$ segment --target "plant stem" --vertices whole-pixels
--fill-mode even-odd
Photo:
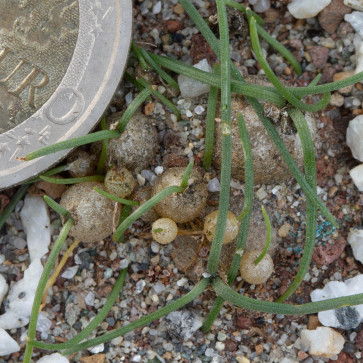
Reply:
[[[251,213],[252,213],[254,178],[252,152],[246,125],[242,114],[239,114],[238,123],[239,131],[244,155],[245,173],[245,185],[243,213],[238,217],[241,219],[241,223],[238,234],[236,248],[230,268],[228,272],[228,284],[231,285],[234,281],[238,273],[240,266],[242,254],[244,248],[247,240]],[[215,301],[211,310],[204,322],[201,328],[202,332],[206,332],[211,328],[223,305],[224,299],[218,296]]]
[[[91,334],[106,317],[114,304],[120,293],[124,284],[127,272],[127,269],[123,269],[120,273],[110,294],[108,297],[106,302],[99,312],[87,326],[78,334],[74,337],[68,341],[64,343],[54,344],[45,343],[36,341],[30,341],[29,344],[40,349],[49,350],[61,350],[69,348],[74,346]]]
[[[63,354],[65,355],[69,355],[78,351],[103,343],[107,342],[117,337],[122,336],[140,327],[142,327],[162,317],[167,315],[172,312],[179,309],[192,301],[200,295],[205,289],[209,283],[209,279],[204,278],[189,292],[185,295],[177,300],[156,311],[133,322],[121,328],[112,331],[103,335],[77,345],[66,350]]]
[[[138,205],[141,204],[137,201],[128,200],[118,197],[115,195],[107,192],[97,187],[94,187],[94,190],[103,196],[115,202],[125,205],[133,206],[134,205]]]
[[[308,270],[314,250],[315,245],[316,233],[317,206],[309,199],[306,200],[306,211],[307,215],[306,220],[306,232],[305,243],[302,257],[298,271],[295,278],[284,294],[277,299],[277,302],[283,302],[291,296],[301,284]],[[310,131],[303,114],[298,109],[288,109],[288,112],[294,123],[301,141],[304,155],[304,165],[306,178],[312,190],[316,190],[317,186],[316,175],[316,166],[313,141],[311,136]]]
[[[267,253],[270,246],[271,240],[271,224],[267,213],[264,207],[265,206],[261,206],[264,219],[266,226],[266,232],[267,230],[266,236],[266,240],[263,251],[262,252],[255,260],[253,264],[258,265],[265,256]]]
[[[75,138],[74,138],[51,145],[45,147],[37,150],[26,155],[25,161],[28,161],[63,150],[68,149],[92,143],[106,139],[115,138],[120,136],[119,132],[112,130],[108,130],[104,131],[101,131]]]
[[[34,340],[36,332],[36,328],[40,306],[46,284],[57,257],[73,223],[73,219],[70,217],[64,225],[51,251],[43,271],[37,287],[32,308],[29,325],[28,334],[28,341]],[[30,344],[27,344],[25,352],[24,357],[23,363],[30,363],[31,358],[32,354],[33,348]]]
[[[16,205],[23,197],[27,191],[30,185],[26,184],[25,184],[20,187],[12,198],[8,205],[6,206],[0,216],[0,232],[1,230],[5,224],[6,220],[8,219],[10,215],[13,211]]]
[[[221,63],[221,99],[220,103],[221,115],[222,141],[222,152],[220,192],[218,213],[215,231],[207,264],[207,270],[212,276],[217,272],[219,261],[226,225],[229,204],[231,169],[232,142],[231,137],[231,96],[230,92],[231,79],[229,63],[230,62],[229,47],[229,38],[227,17],[224,0],[216,0],[217,8],[220,38],[221,44],[221,53],[220,57]]]
[[[108,139],[104,139],[102,142],[102,147],[98,162],[97,167],[97,171],[99,174],[103,173],[105,166],[106,159],[107,155],[108,141]],[[100,121],[101,130],[106,130],[107,128],[106,122],[104,118]]]
[[[336,309],[346,306],[351,306],[363,304],[363,293],[347,296],[298,305],[293,305],[281,303],[259,300],[247,297],[239,294],[229,287],[218,277],[212,282],[212,287],[217,294],[232,304],[238,307],[249,310],[254,311],[276,314],[291,315],[299,315],[314,314],[321,311]]]
[[[215,118],[216,109],[218,98],[218,87],[211,87],[208,98],[208,103],[206,119],[206,124],[205,145],[203,163],[203,168],[208,171],[211,166],[213,153],[214,140]],[[213,74],[220,74],[220,68],[218,64],[213,64]]]

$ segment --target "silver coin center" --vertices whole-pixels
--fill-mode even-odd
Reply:
[[[77,40],[79,28],[79,5],[77,0],[0,0],[0,133],[4,133],[18,125],[35,113],[51,96],[55,91],[66,73],[74,52]]]

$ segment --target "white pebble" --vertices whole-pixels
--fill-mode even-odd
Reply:
[[[253,10],[258,13],[267,11],[270,7],[270,0],[249,0],[250,4],[253,5]]]
[[[84,300],[87,305],[90,306],[94,306],[95,294],[93,292],[89,292],[85,298]]]
[[[344,0],[344,4],[356,10],[363,11],[363,0]]]
[[[75,265],[75,266],[70,267],[65,270],[61,276],[63,278],[68,279],[72,279],[76,274],[78,270],[79,266]]]
[[[352,307],[345,307],[335,310],[322,311],[318,313],[318,319],[324,326],[337,327],[337,328],[350,329],[356,328],[363,319],[363,304]],[[337,281],[331,281],[326,284],[323,289],[316,289],[310,294],[312,302],[321,301],[329,299],[363,293],[363,273],[343,282]]]
[[[0,306],[8,290],[8,285],[4,277],[0,274]]]
[[[141,357],[138,353],[137,355],[133,356],[131,360],[133,362],[141,362]]]
[[[312,0],[293,0],[292,2],[288,4],[288,9],[291,14],[296,18],[299,19],[303,19],[310,18],[314,17],[327,6],[330,4],[331,0],[318,0],[320,1]]]
[[[24,271],[24,277],[13,285],[12,286],[8,295],[9,304],[5,313],[0,316],[0,328],[7,329],[19,328],[28,324],[36,290],[39,280],[43,271],[43,267],[39,259],[35,259],[29,266],[28,269]]]
[[[37,361],[37,363],[69,363],[68,359],[60,354],[59,353],[55,353],[50,355],[44,356]]]
[[[309,352],[309,354],[326,358],[331,358],[340,353],[343,348],[345,341],[342,335],[333,329],[326,327],[319,327],[315,330],[302,329],[301,336],[302,343],[306,348]]]
[[[164,172],[164,168],[161,166],[157,166],[154,170],[154,171],[156,175],[160,175]]]
[[[129,264],[129,261],[126,259],[124,259],[120,261],[120,268],[123,269],[127,268]]]
[[[360,192],[363,192],[363,164],[361,164],[350,170],[350,172],[349,173],[353,181],[353,182]]]
[[[351,228],[349,233],[348,236],[348,242],[351,246],[353,251],[354,258],[359,261],[363,264],[363,229],[353,228]]]
[[[219,351],[223,351],[225,348],[225,344],[222,342],[219,341],[215,344],[215,348]]]
[[[3,356],[11,354],[20,350],[20,347],[16,341],[10,337],[10,336],[4,329],[0,328],[0,356]]]
[[[37,325],[36,326],[36,330],[42,333],[47,333],[47,335],[50,331],[50,329],[52,324],[51,320],[48,319],[45,313],[41,312],[38,317]]]
[[[182,97],[186,98],[190,98],[197,97],[204,94],[209,92],[210,86],[182,75],[178,75],[178,82],[180,90]],[[196,68],[210,73],[212,70],[207,60],[208,59],[203,59],[198,63],[193,66]]]
[[[135,291],[136,294],[141,293],[143,290],[146,284],[147,283],[143,280],[139,280],[136,284]]]
[[[360,11],[355,11],[353,12],[345,15],[344,19],[345,21],[350,23],[356,32],[357,33],[359,34],[362,39],[363,37],[363,13]]]
[[[350,148],[352,152],[354,158],[358,160],[363,161],[363,141],[362,143],[363,137],[363,115],[358,115],[360,116],[357,116],[349,122],[349,127],[348,125],[346,140],[347,138],[347,144]]]
[[[96,354],[100,353],[104,351],[104,344],[102,344],[104,343],[100,344],[88,349],[88,351],[92,353],[92,354]]]
[[[197,115],[201,115],[205,110],[203,106],[199,105],[195,107],[194,111]]]
[[[186,278],[183,278],[177,281],[177,285],[180,287],[184,286],[188,281]]]
[[[214,178],[210,180],[209,181],[207,184],[207,190],[210,192],[219,192],[220,190],[220,183],[218,179],[216,178]]]
[[[25,198],[23,207],[20,213],[20,215],[27,238],[28,249],[32,263],[36,259],[41,259],[48,251],[48,246],[50,242],[50,219],[47,205],[42,197],[35,196],[28,194]]]
[[[159,14],[161,10],[161,1],[159,1],[154,5],[152,10],[153,14]]]

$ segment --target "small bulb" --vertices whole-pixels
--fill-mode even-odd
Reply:
[[[178,232],[178,228],[175,222],[169,218],[161,218],[157,220],[152,224],[152,235],[155,241],[159,242],[161,244],[168,244],[173,241],[176,237]]]
[[[273,261],[269,254],[266,254],[259,263],[255,265],[256,258],[260,255],[262,251],[258,250],[254,250],[244,253],[241,260],[240,269],[241,277],[247,282],[251,284],[261,284],[267,281],[273,272],[274,266]]]
[[[128,169],[122,167],[120,168],[113,168],[109,170],[106,174],[104,182],[106,190],[110,193],[115,195],[121,198],[124,198],[130,195],[136,186],[136,182],[132,174]]]
[[[239,223],[235,216],[232,212],[228,211],[227,219],[224,236],[223,245],[231,242],[237,237],[239,228]],[[218,210],[208,215],[205,220],[204,227],[204,232],[208,240],[212,242],[214,235],[217,222]]]

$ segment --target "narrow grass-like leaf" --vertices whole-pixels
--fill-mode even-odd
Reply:
[[[180,90],[177,82],[168,74],[163,70],[160,67],[149,55],[147,51],[140,47],[140,51],[142,55],[149,64],[159,75],[164,81],[176,90]]]
[[[104,139],[102,142],[102,147],[100,155],[98,161],[97,168],[97,172],[100,174],[104,171],[106,159],[107,157],[108,139]],[[106,122],[104,118],[102,118],[100,124],[101,130],[106,130],[107,128]]]
[[[181,118],[181,114],[177,107],[169,100],[163,95],[153,87],[152,88],[152,95],[156,98],[158,99],[176,115],[179,120]],[[142,85],[147,88],[148,84],[144,79],[139,78],[138,81]]]
[[[245,122],[242,114],[239,114],[238,123],[239,131],[244,155],[245,177],[244,205],[242,214],[238,218],[241,222],[237,239],[236,249],[227,277],[228,284],[231,285],[234,281],[238,273],[240,267],[242,252],[245,246],[247,239],[250,221],[250,217],[252,212],[254,182],[254,178],[252,152],[249,138]],[[204,322],[201,328],[202,332],[206,332],[210,329],[218,315],[224,303],[224,299],[218,296],[215,301],[211,310]]]
[[[251,41],[253,50],[259,63],[264,71],[266,75],[269,80],[276,88],[281,94],[287,100],[294,106],[300,109],[305,111],[309,111],[313,112],[318,111],[326,107],[330,100],[330,93],[325,93],[322,99],[316,103],[312,105],[308,105],[296,98],[279,80],[277,76],[276,76],[266,60],[260,45],[258,33],[256,24],[256,20],[254,17],[250,17],[249,20]]]
[[[313,87],[317,85],[322,75],[323,74],[317,74],[313,80],[312,80],[308,86],[309,87]]]
[[[215,116],[218,97],[218,88],[211,86],[208,98],[208,103],[206,119],[206,123],[205,130],[206,128],[205,139],[205,145],[203,161],[203,168],[208,171],[211,166],[213,154],[214,138],[215,120]],[[220,73],[220,68],[218,64],[213,64],[213,73],[217,75]]]
[[[188,164],[188,165],[184,173],[182,180],[181,186],[170,186],[164,189],[155,195],[142,205],[124,220],[119,225],[116,231],[113,236],[113,240],[116,242],[120,242],[121,237],[130,225],[143,215],[146,212],[152,208],[163,199],[168,196],[174,193],[182,193],[188,185],[189,176],[193,166],[193,162]]]
[[[97,187],[94,187],[94,190],[105,197],[108,198],[113,201],[124,205],[128,205],[132,206],[141,204],[137,201],[134,201],[125,199],[118,197],[115,195],[107,192]]]
[[[29,184],[25,184],[20,187],[12,198],[8,205],[6,206],[0,216],[0,232],[3,227],[6,221],[15,208],[17,203],[21,200],[26,193],[29,187]]]
[[[306,202],[306,209],[307,213],[306,222],[306,231],[305,244],[299,268],[295,278],[283,295],[279,297],[278,302],[283,302],[293,294],[302,282],[308,270],[314,250],[316,237],[316,231],[317,209],[316,205],[309,199]],[[309,128],[303,114],[298,109],[287,109],[289,115],[293,121],[298,133],[302,145],[304,156],[304,164],[306,179],[313,191],[317,189],[316,172],[316,166],[314,149],[314,145]]]
[[[123,115],[122,116],[118,124],[118,129],[121,134],[125,129],[129,121],[134,114],[144,101],[150,96],[152,92],[152,88],[150,86],[148,87],[143,89],[134,99],[127,108]]]
[[[164,307],[137,320],[123,327],[114,330],[107,333],[103,335],[90,340],[79,344],[70,348],[63,352],[64,355],[69,355],[78,351],[100,344],[105,343],[117,337],[122,336],[136,329],[144,326],[162,317],[167,315],[172,312],[181,308],[199,296],[205,289],[209,283],[209,279],[204,278],[188,293],[177,300],[172,302]]]
[[[68,170],[69,166],[68,164],[64,164],[66,165],[62,165],[47,171],[40,175],[43,176],[51,176]],[[42,180],[39,176],[38,177],[31,179],[24,183],[25,184],[30,184],[35,183]]]
[[[119,274],[114,286],[104,305],[98,313],[86,327],[78,334],[74,337],[68,341],[64,343],[54,344],[45,343],[33,340],[29,342],[32,346],[40,349],[49,350],[61,350],[66,349],[73,346],[77,344],[89,336],[99,325],[107,316],[119,295],[123,287],[127,273],[127,269],[123,269]]]
[[[56,178],[52,177],[40,176],[40,179],[44,180],[50,183],[67,185],[68,184],[74,184],[86,182],[92,182],[97,181],[101,182],[103,181],[105,177],[101,175],[93,175],[95,176],[90,176],[71,178]]]
[[[252,206],[247,206],[247,207],[243,209],[242,213],[235,218],[239,221],[241,221],[245,218],[251,207]]]
[[[118,226],[129,216],[132,211],[132,206],[128,205],[124,205],[122,208],[120,216],[118,223]],[[125,241],[125,237],[124,233],[119,237],[118,242],[120,243],[124,243]]]
[[[47,261],[45,265],[36,290],[31,313],[28,331],[28,340],[32,342],[35,338],[37,321],[38,319],[39,309],[46,285],[52,269],[63,244],[66,239],[70,229],[74,222],[72,218],[69,218],[66,222],[61,230],[59,235],[51,251]],[[32,354],[33,348],[31,344],[27,344],[26,349],[24,354],[23,363],[30,363]]]
[[[302,69],[300,64],[289,50],[282,44],[276,39],[274,38],[259,25],[257,23],[257,30],[259,35],[263,38],[285,58],[292,66],[294,70],[297,75],[301,75],[302,73]]]
[[[68,216],[70,212],[55,201],[50,197],[46,195],[43,198],[50,208],[51,208],[55,211],[60,215],[64,217]]]
[[[363,294],[358,294],[308,303],[300,305],[293,305],[275,302],[263,301],[247,297],[237,293],[225,284],[220,278],[216,278],[211,285],[217,294],[232,304],[241,308],[253,311],[255,311],[275,314],[290,315],[299,315],[314,314],[321,311],[336,309],[346,306],[351,306],[363,304]]]
[[[320,85],[310,85],[307,87],[292,87],[288,88],[289,92],[298,97],[304,97],[308,95],[317,94],[334,91],[347,86],[354,84],[363,80],[363,71],[357,74],[338,81],[333,82]]]
[[[188,187],[189,183],[188,185],[190,175],[194,166],[194,160],[187,165],[187,166],[184,172],[180,186],[184,190]]]
[[[149,54],[157,63],[166,68],[175,71],[175,72],[209,85],[213,87],[221,88],[221,82],[220,77],[208,72],[200,70],[194,67],[187,65],[182,62],[163,56],[153,54]],[[262,86],[245,82],[243,83],[232,79],[231,84],[231,91],[242,95],[254,97],[273,103],[281,107],[285,105],[286,101],[276,90],[271,87]]]
[[[169,186],[151,198],[143,204],[120,224],[117,229],[113,236],[113,240],[116,242],[119,242],[119,238],[122,236],[129,226],[139,218],[146,212],[152,208],[163,199],[168,196],[174,193],[180,193],[184,191],[184,188],[177,186]]]
[[[263,108],[256,98],[246,96],[248,101],[251,105],[262,123],[290,170],[292,174],[306,194],[318,207],[323,215],[325,216],[330,223],[336,227],[338,226],[336,220],[325,206],[316,195],[315,191],[312,190],[299,169],[282,140],[269,119],[265,117]],[[209,28],[193,5],[187,0],[180,0],[180,2],[190,17],[194,22],[209,44],[218,57],[220,56],[220,49],[219,42]],[[241,82],[246,82],[234,64],[230,60],[231,73],[233,77]]]
[[[266,240],[264,248],[262,252],[256,259],[254,262],[255,265],[258,265],[260,261],[264,258],[267,253],[271,243],[271,223],[267,213],[263,205],[261,207],[265,223],[266,227]]]
[[[144,58],[142,54],[141,53],[140,49],[136,44],[134,41],[132,41],[131,46],[133,52],[137,58],[141,67],[145,71],[149,70],[149,67]]]
[[[56,143],[37,150],[26,155],[24,159],[25,161],[29,161],[37,158],[57,152],[62,150],[69,149],[107,139],[115,138],[120,136],[119,132],[112,130],[108,130],[106,131],[101,131],[93,133],[83,136]]]
[[[224,0],[216,0],[217,7],[218,21],[221,46],[221,98],[220,102],[221,118],[222,140],[221,175],[219,201],[218,213],[216,225],[209,256],[207,264],[207,272],[213,276],[217,271],[225,232],[228,212],[230,189],[232,149],[231,122],[231,78],[229,62],[230,62],[229,45],[229,37],[227,15]]]

